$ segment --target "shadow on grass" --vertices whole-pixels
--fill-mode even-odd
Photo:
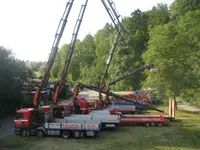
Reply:
[[[190,111],[182,109],[179,109],[181,110],[177,110],[180,112],[192,114],[200,114],[200,111]]]

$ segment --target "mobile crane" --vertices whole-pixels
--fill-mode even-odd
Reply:
[[[73,55],[75,45],[79,31],[82,21],[85,11],[87,6],[88,0],[86,0],[85,5],[82,5],[78,18],[78,19],[74,28],[74,29],[70,45],[68,50],[67,57],[65,63],[64,69],[63,69],[61,77],[56,87],[56,88],[53,100],[54,100],[54,102],[53,106],[57,108],[57,111],[59,111],[59,107],[58,107],[59,105],[62,106],[67,106],[68,110],[71,109],[69,105],[66,104],[58,104],[59,94],[67,80],[68,70],[72,55]],[[62,107],[64,108],[66,107]]]
[[[50,72],[56,57],[58,49],[59,44],[67,22],[67,20],[71,11],[74,1],[75,0],[69,0],[69,2],[67,2],[63,15],[59,23],[58,27],[56,31],[55,38],[52,47],[48,62],[47,63],[47,67],[44,74],[43,79],[40,83],[38,88],[36,89],[35,94],[33,100],[34,108],[37,109],[39,108],[39,102],[40,92],[48,81],[50,76]]]
[[[147,69],[152,69],[150,68],[154,66],[152,64],[148,65],[138,68],[135,70],[126,74],[111,82],[108,85],[106,97],[107,97],[107,104],[111,103],[110,99],[109,101],[109,96],[112,96],[109,94],[110,88],[110,86],[115,84],[120,81],[134,75],[137,75],[138,73],[143,71]],[[129,101],[127,103],[126,99],[121,99],[119,100],[123,100],[123,102],[115,102],[115,105],[119,105],[122,106],[127,105],[125,106],[131,105],[136,107],[136,109],[141,110],[146,110],[148,107],[145,105],[138,105],[138,103],[133,103]],[[86,100],[85,98],[81,98],[79,99],[78,99],[81,109],[81,111],[86,110],[89,110],[88,107],[87,103],[86,105]],[[73,100],[74,98],[75,100],[77,96],[81,89],[82,89],[87,85],[79,84],[74,88]],[[128,113],[129,112],[133,113],[133,110],[135,113],[135,109],[130,109],[130,107],[126,107],[126,110],[124,107],[123,111],[126,112],[127,112],[128,109]],[[95,110],[96,109],[102,109],[100,106],[100,108],[96,106],[96,108],[93,101],[91,109]],[[98,92],[101,91],[101,88],[95,88],[95,90],[93,89],[91,89]],[[120,97],[116,97],[116,94],[114,97],[120,99],[118,98]],[[85,111],[84,113],[88,113],[89,112]],[[123,97],[122,95],[121,97]],[[133,99],[132,101],[134,101]],[[130,97],[129,98],[130,100]]]
[[[94,86],[85,84],[79,82],[75,87],[74,89],[76,89],[73,91],[77,91],[79,92],[74,92],[74,97],[77,96],[81,89],[85,88],[98,92],[102,91],[102,93],[110,96],[114,96],[113,97],[121,99],[127,102],[129,102],[133,104],[136,104],[140,106],[146,107],[148,109],[156,110],[156,111],[164,113],[163,112],[165,111],[156,108],[153,106],[149,104],[145,104],[145,105],[134,101],[127,97],[122,96],[118,94],[108,91],[106,91]]]
[[[108,84],[107,91],[108,94],[106,94],[106,98],[107,104],[111,103],[109,99],[109,96],[110,86],[115,84],[120,81],[134,75],[136,75],[140,72],[141,72],[147,69],[152,69],[150,68],[154,66],[151,64],[149,65],[148,65],[138,68],[135,70],[124,75],[113,81]],[[126,104],[126,106],[130,105],[135,106],[137,110],[146,110],[147,108],[147,106],[145,105],[139,105],[136,103],[127,102],[127,101],[123,99],[119,99],[123,101],[124,102],[116,102],[115,100],[115,105],[125,106]],[[74,88],[74,93],[73,98],[75,98],[78,94],[79,90],[77,89],[81,89],[83,88],[82,85],[79,85]],[[127,113],[128,112],[134,113],[132,112],[134,111],[135,113],[135,109],[130,109],[130,107],[126,107],[128,108],[124,108],[123,111]],[[93,107],[95,107],[91,109],[96,109],[100,107],[98,107],[96,108],[93,102]],[[86,108],[85,106],[87,105],[81,105],[82,108]],[[80,99],[83,101],[86,99],[82,98]],[[101,88],[97,89],[100,91],[101,91]],[[102,109],[102,107],[99,108]],[[131,98],[130,96],[129,98]],[[132,101],[134,101],[133,99]]]
[[[55,38],[52,46],[51,51],[48,62],[47,63],[47,67],[44,74],[43,79],[40,83],[38,88],[36,89],[35,94],[33,99],[34,109],[30,108],[24,108],[17,111],[16,115],[16,119],[14,120],[15,132],[17,134],[21,134],[22,136],[26,136],[29,130],[29,128],[34,129],[40,126],[44,121],[44,117],[39,107],[39,102],[40,92],[48,81],[50,76],[50,71],[53,65],[58,49],[59,44],[66,25],[67,21],[68,18],[74,2],[74,0],[69,0],[71,1],[67,2],[63,15],[58,25],[58,27],[56,31]]]
[[[101,120],[81,120],[76,117],[64,118],[58,118],[52,117],[52,109],[50,108],[50,114],[46,114],[44,110],[45,108],[38,107],[38,99],[39,93],[49,78],[50,71],[58,49],[58,44],[61,38],[70,11],[73,3],[73,0],[68,2],[59,26],[58,31],[60,28],[60,33],[57,32],[54,45],[51,54],[49,58],[48,65],[44,76],[44,80],[41,82],[40,86],[37,90],[34,99],[34,108],[24,108],[17,111],[16,117],[14,121],[15,133],[23,136],[36,135],[39,137],[43,137],[46,135],[54,135],[61,136],[66,139],[72,136],[79,138],[85,136],[95,136],[101,129]],[[71,58],[78,33],[88,1],[86,0],[84,5],[82,5],[77,22],[76,23],[74,31],[72,38],[72,42],[70,44],[70,48],[68,52],[68,56],[63,73],[62,79],[61,79],[59,87],[56,88],[57,92],[59,91],[60,87],[64,84],[64,80],[67,74],[67,69]],[[57,102],[58,93],[56,93],[54,100],[54,105],[58,107]],[[38,111],[40,113],[34,113]],[[50,119],[48,118],[50,115]],[[60,27],[62,23],[61,28]]]

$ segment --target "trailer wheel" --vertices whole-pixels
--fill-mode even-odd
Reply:
[[[61,135],[63,138],[63,139],[67,139],[71,137],[71,133],[68,131],[63,131],[62,130]]]
[[[160,126],[161,128],[162,124],[161,122],[157,122],[156,124],[159,128]]]
[[[40,138],[44,137],[45,134],[43,130],[37,130],[36,134],[38,138],[39,137]]]
[[[24,129],[21,129],[20,133],[22,137],[23,135],[23,137],[27,136],[27,131],[24,127]]]
[[[84,138],[86,135],[86,133],[82,131],[81,134],[81,138]]]
[[[145,124],[146,127],[149,127],[150,125],[149,121],[148,123],[147,121]]]

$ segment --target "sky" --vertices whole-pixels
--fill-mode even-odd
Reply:
[[[0,45],[12,50],[15,55],[15,57],[23,60],[38,61],[44,61],[48,60],[49,53],[50,53],[57,27],[60,20],[62,16],[68,0],[0,0],[0,17],[1,21],[0,26]],[[106,22],[112,23],[112,22],[105,9],[101,1],[102,0],[89,0],[87,7],[80,30],[77,38],[82,40],[89,33],[93,35],[100,29],[103,28]],[[158,3],[165,3],[169,5],[174,1],[172,0],[113,0],[117,9],[117,10],[122,17],[130,16],[131,12],[139,8],[140,10],[144,11],[149,10]],[[66,43],[69,43],[71,40],[73,29],[79,13],[82,4],[84,4],[85,0],[74,0],[74,4],[70,13],[67,24],[64,31],[62,38],[60,42],[59,47]]]

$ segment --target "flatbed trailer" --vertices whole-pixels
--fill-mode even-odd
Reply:
[[[143,114],[139,115],[141,114],[133,115],[129,114],[125,114],[124,116],[123,114],[123,118],[158,118],[161,116],[156,114],[155,115],[153,114]],[[167,119],[170,117],[167,115],[162,115]]]
[[[46,135],[51,136],[61,136],[65,139],[72,137],[79,138],[81,138],[85,136],[96,136],[101,129],[101,121],[95,120],[80,120],[74,119],[76,120],[66,119],[55,119],[55,122],[45,123],[43,127],[38,128],[37,136],[40,137],[42,137]]]
[[[153,116],[147,117],[146,115],[146,117],[141,115],[139,116],[135,115],[135,117],[129,118],[122,117],[121,120],[120,126],[130,126],[143,125],[148,127],[149,126],[156,126],[160,127],[164,125],[168,125],[169,124],[169,120],[168,120],[162,115],[161,115],[158,117],[151,117]]]

